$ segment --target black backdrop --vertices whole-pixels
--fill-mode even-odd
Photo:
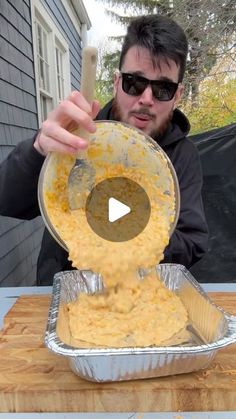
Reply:
[[[191,269],[192,275],[200,282],[236,282],[236,123],[228,126],[196,135],[190,137],[197,147],[199,151],[201,160],[203,175],[203,188],[202,193],[204,206],[210,235],[207,254],[196,264]]]

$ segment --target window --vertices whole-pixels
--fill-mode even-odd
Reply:
[[[41,118],[42,122],[47,116],[48,112],[52,109],[53,105],[52,87],[50,81],[50,64],[48,59],[49,53],[48,55],[48,50],[50,45],[49,38],[49,34],[37,20],[35,23],[36,27],[37,63],[37,67],[38,71],[36,72],[36,76],[38,79],[39,95]]]
[[[57,82],[58,96],[59,100],[62,100],[65,96],[65,81],[64,76],[63,57],[63,52],[56,44],[56,64],[57,78]]]
[[[35,61],[35,69],[37,96],[39,119],[39,124],[46,119],[49,112],[64,98],[70,93],[70,74],[69,51],[69,47],[66,41],[55,25],[53,21],[47,12],[39,2],[33,1],[32,5],[34,23],[33,28],[34,57]]]
[[[47,33],[43,28],[38,22],[36,22],[37,32],[37,60],[38,64],[39,84],[40,88],[44,90],[49,92],[50,91],[49,80],[49,69],[48,54],[48,50]]]

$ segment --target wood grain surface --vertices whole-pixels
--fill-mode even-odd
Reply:
[[[142,412],[187,411],[219,411],[236,410],[236,344],[232,345],[218,352],[216,357],[208,369],[192,373],[152,379],[110,383],[94,383],[81,379],[71,371],[66,358],[51,353],[44,345],[43,341],[50,300],[48,295],[20,296],[5,318],[4,327],[0,334],[0,412],[118,412],[137,411]],[[236,293],[213,293],[209,296],[220,306],[229,312],[236,315]]]

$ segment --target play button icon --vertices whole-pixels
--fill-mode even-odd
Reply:
[[[109,213],[108,218],[110,222],[114,222],[121,218],[130,213],[131,209],[126,205],[119,201],[114,198],[109,198]]]
[[[89,224],[94,233],[106,240],[114,242],[121,242],[133,239],[143,231],[149,221],[151,210],[150,202],[147,194],[143,188],[136,182],[125,177],[114,177],[103,180],[93,188],[88,197],[86,203],[86,216]]]

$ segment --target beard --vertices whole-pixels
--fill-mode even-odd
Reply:
[[[173,117],[174,110],[172,108],[171,110],[164,121],[157,127],[152,130],[148,133],[147,134],[154,139],[156,139],[164,135],[170,125],[171,121]],[[114,120],[121,122],[128,123],[122,116],[122,113],[120,105],[118,103],[117,97],[114,97],[112,104],[112,115]],[[146,114],[152,116],[153,119],[156,118],[156,115],[150,114],[150,112],[148,108],[143,106],[143,107],[138,110],[142,114]]]

